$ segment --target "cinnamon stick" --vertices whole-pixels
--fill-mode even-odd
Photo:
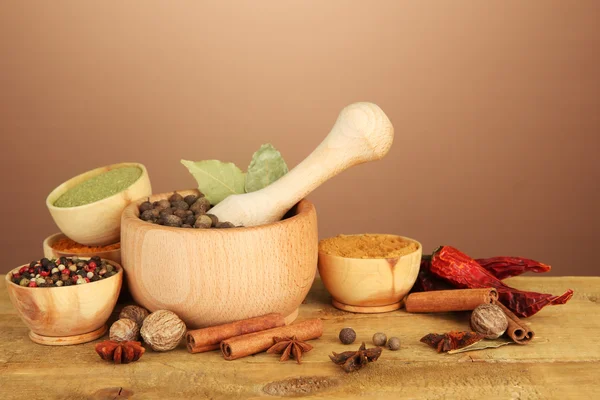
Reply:
[[[296,336],[298,340],[302,341],[315,339],[321,336],[323,332],[323,322],[319,319],[310,319],[296,324],[280,327],[230,338],[221,342],[221,350],[223,355],[226,360],[233,360],[264,351],[271,347],[274,344],[273,337],[287,337]]]
[[[188,331],[186,335],[186,342],[187,348],[190,353],[196,353],[209,351],[219,349],[221,341],[232,337],[265,330],[286,325],[282,314],[273,313],[262,316],[238,321],[230,323],[196,330]]]
[[[407,312],[419,313],[461,311],[473,310],[482,303],[491,303],[498,299],[498,294],[495,288],[486,288],[482,289],[465,289],[447,290],[420,292],[410,294],[405,301],[405,307]]]
[[[494,304],[498,305],[504,312],[507,318],[508,326],[505,333],[517,344],[527,344],[532,340],[534,336],[534,332],[529,328],[528,324],[523,322],[511,311],[499,301],[495,300]]]

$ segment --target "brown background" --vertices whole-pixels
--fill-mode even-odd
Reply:
[[[2,202],[1,271],[41,256],[41,239],[57,230],[43,204],[50,190],[72,176],[98,166],[123,161],[139,161],[148,166],[155,192],[194,187],[194,180],[179,162],[180,158],[229,160],[245,169],[253,152],[264,142],[274,143],[293,167],[325,137],[341,108],[355,101],[372,101],[382,106],[396,128],[395,145],[384,160],[350,169],[310,195],[317,206],[321,237],[352,232],[389,232],[415,237],[430,251],[439,244],[451,244],[474,256],[523,255],[552,264],[556,275],[598,274],[597,254],[600,194],[598,152],[600,144],[600,7],[599,1],[418,1],[367,1],[103,2],[36,2],[3,0],[0,10],[0,110]]]

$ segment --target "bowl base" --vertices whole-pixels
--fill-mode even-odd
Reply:
[[[332,305],[337,308],[341,310],[356,313],[383,313],[392,311],[397,310],[401,308],[403,304],[403,300],[396,303],[391,304],[382,306],[357,306],[349,305],[339,302],[332,298]]]
[[[32,341],[39,344],[55,346],[72,345],[90,342],[99,338],[105,334],[108,326],[104,325],[98,329],[88,333],[78,335],[70,336],[63,336],[59,337],[49,336],[45,336],[37,334],[31,331],[29,332],[29,336]]]
[[[288,325],[292,323],[297,318],[299,313],[299,309],[298,308],[288,315],[289,316],[284,317],[284,321],[286,325]]]

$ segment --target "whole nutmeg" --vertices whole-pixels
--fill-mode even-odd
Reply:
[[[166,310],[159,310],[150,314],[144,321],[140,332],[143,339],[154,351],[168,351],[176,348],[179,343],[186,333],[186,327],[184,322],[173,312]]]
[[[136,341],[138,337],[140,330],[139,326],[137,325],[135,321],[128,319],[120,319],[115,322],[112,325],[109,332],[109,336],[110,340],[119,341]]]
[[[387,340],[387,336],[385,333],[379,332],[374,334],[372,340],[374,345],[379,346],[383,346],[386,344]]]
[[[483,335],[488,339],[495,339],[503,335],[508,326],[508,321],[502,309],[498,306],[494,304],[481,304],[471,313],[471,326],[474,331]]]
[[[351,328],[347,327],[342,329],[339,334],[339,340],[344,344],[351,344],[355,341],[356,337],[356,332]]]
[[[137,324],[139,328],[141,328],[144,320],[150,314],[146,309],[136,305],[129,305],[124,307],[121,311],[119,315],[119,319],[128,319],[132,320]]]

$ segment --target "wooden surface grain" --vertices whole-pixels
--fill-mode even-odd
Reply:
[[[176,350],[166,353],[146,352],[140,361],[127,365],[112,365],[101,360],[94,351],[94,343],[59,348],[36,345],[27,338],[27,328],[18,318],[3,286],[0,291],[0,399],[83,399],[116,399],[121,398],[146,399],[208,398],[212,399],[267,398],[298,396],[333,398],[431,398],[493,398],[516,399],[573,398],[600,398],[598,371],[600,363],[600,277],[573,278],[569,277],[544,278],[532,277],[509,280],[516,287],[559,294],[569,287],[575,290],[574,298],[566,305],[549,307],[529,319],[536,334],[532,344],[524,346],[512,345],[494,349],[442,356],[418,341],[425,333],[467,328],[469,314],[448,314],[428,315],[408,314],[402,310],[383,314],[351,314],[333,308],[320,280],[316,280],[308,297],[300,309],[299,320],[316,317],[324,319],[325,335],[311,343],[315,348],[303,357],[302,366],[292,362],[280,363],[277,356],[264,353],[234,361],[225,361],[218,352],[188,354],[183,343]],[[377,330],[401,338],[401,350],[396,352],[385,350],[378,361],[355,373],[346,374],[328,359],[328,354],[357,348],[362,340],[368,342]],[[357,332],[357,342],[349,346],[341,345],[337,338],[339,329],[352,326]]]

